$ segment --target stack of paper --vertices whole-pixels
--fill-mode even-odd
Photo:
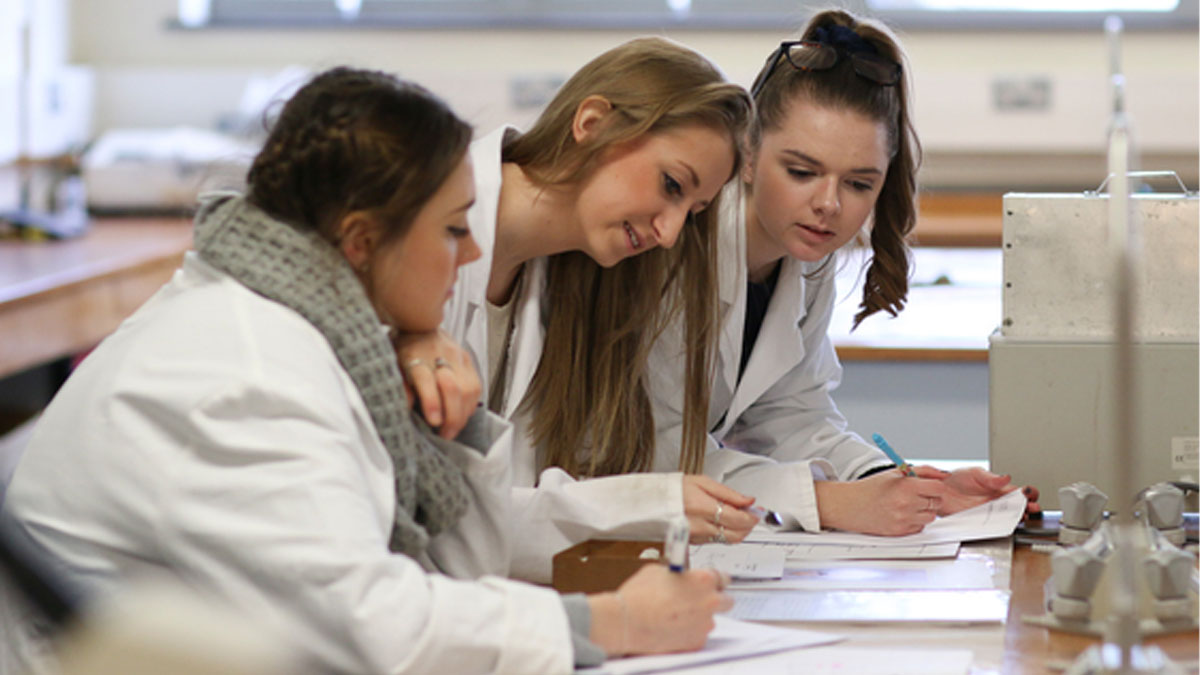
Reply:
[[[752,656],[834,643],[844,638],[840,635],[746,623],[724,616],[716,616],[716,628],[710,635],[704,648],[695,652],[641,656],[610,660],[601,667],[577,670],[576,673],[591,673],[611,675],[628,675],[667,671],[708,663],[713,663]]]
[[[786,560],[781,577],[736,577],[730,591],[736,601],[731,617],[764,621],[863,622],[871,623],[905,621],[968,623],[1003,622],[1007,616],[1009,593],[995,588],[992,566],[982,559],[954,559],[960,542],[1010,535],[1024,512],[1025,498],[1017,491],[1002,498],[934,521],[920,533],[896,538],[837,532],[806,533],[754,530],[746,543],[726,547],[723,557],[709,556],[718,569],[731,569],[764,557],[764,550],[783,549]],[[949,552],[947,560],[926,560],[935,554]]]
[[[1007,617],[1010,592],[990,589],[986,590],[851,590],[817,591],[808,590],[758,591],[732,590],[735,605],[728,615],[739,619],[763,621],[849,622],[862,623],[919,622],[954,623],[1003,623]]]

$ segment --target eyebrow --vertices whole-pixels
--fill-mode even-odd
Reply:
[[[468,210],[473,206],[476,200],[473,198],[468,201],[462,205],[455,209],[450,212],[452,213],[456,213]]]
[[[814,165],[820,167],[824,167],[824,164],[815,158],[797,150],[789,149],[782,150],[783,154],[792,156],[800,160]],[[860,174],[882,175],[883,172],[873,167],[864,167],[860,168],[851,169],[849,173]]]

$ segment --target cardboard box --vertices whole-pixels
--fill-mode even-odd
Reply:
[[[553,557],[552,570],[552,586],[561,593],[583,592],[588,593],[614,590],[646,564],[665,564],[662,542],[617,540],[589,540],[559,552]],[[648,555],[648,549],[656,552]]]

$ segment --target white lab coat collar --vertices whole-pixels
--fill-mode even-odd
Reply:
[[[442,327],[467,348],[474,356],[485,394],[490,390],[488,360],[488,337],[486,295],[494,254],[496,224],[502,177],[502,143],[509,133],[520,133],[516,128],[504,126],[474,141],[469,150],[473,165],[475,189],[475,202],[466,214],[472,235],[481,251],[480,258],[461,267],[451,300],[446,304]]]
[[[743,194],[740,180],[735,180],[722,190],[718,230],[718,287],[720,328],[719,332],[718,355],[731,354],[740,354],[744,328],[746,269],[746,242]],[[734,359],[722,359],[718,356],[716,386],[723,389],[724,397],[731,395],[737,383],[738,360]],[[709,419],[710,428],[717,421]]]
[[[745,315],[747,302],[746,227],[744,202],[745,194],[736,183],[725,190],[722,197],[729,197],[729,204],[724,204],[719,257],[722,307],[729,306],[722,319],[718,388],[714,388],[714,409],[724,409],[718,400],[723,392],[733,392],[732,399],[716,433],[720,438],[748,407],[805,357],[805,349],[800,324],[807,312],[805,273],[810,266],[789,256],[783,258],[778,281],[745,371],[739,383],[737,377],[743,343]]]

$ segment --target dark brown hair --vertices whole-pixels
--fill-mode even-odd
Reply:
[[[718,325],[716,283],[717,199],[685,226],[674,248],[649,250],[605,270],[583,253],[568,252],[550,256],[547,287],[548,321],[542,357],[522,405],[531,414],[531,435],[538,449],[541,468],[557,465],[575,476],[595,476],[650,470],[653,461],[656,431],[646,384],[649,349],[669,321],[682,311],[686,348],[685,390],[680,469],[695,473],[703,468],[712,364]],[[530,130],[503,148],[504,161],[517,163],[536,182],[546,186],[577,184],[594,171],[610,147],[688,124],[708,127],[727,139],[735,160],[731,179],[740,165],[739,147],[753,108],[746,90],[729,82],[703,55],[660,37],[631,40],[593,59],[566,82]],[[602,96],[612,107],[598,133],[584,144],[576,143],[571,128],[577,107],[589,96]]]
[[[802,32],[801,40],[814,40],[820,29],[843,25],[873,47],[878,54],[902,66],[900,81],[892,86],[883,86],[857,75],[848,58],[842,58],[832,69],[804,71],[779,63],[766,82],[759,82],[772,64],[765,64],[755,81],[757,114],[750,133],[751,153],[757,153],[764,132],[779,128],[784,122],[793,102],[799,97],[835,109],[853,111],[884,124],[887,130],[891,156],[886,175],[871,218],[870,239],[873,255],[866,273],[862,301],[854,319],[854,326],[875,312],[885,311],[894,316],[903,309],[907,295],[909,267],[907,239],[916,223],[916,176],[921,154],[920,144],[911,122],[909,77],[906,58],[897,38],[882,24],[856,17],[847,11],[834,9],[820,12],[812,17]],[[776,59],[786,58],[775,51]]]
[[[381,72],[340,67],[323,72],[306,84],[285,104],[247,175],[249,201],[274,217],[298,227],[316,229],[332,241],[336,224],[345,214],[358,210],[370,212],[383,226],[382,243],[403,235],[425,202],[429,200],[465,155],[472,134],[470,126],[457,117],[446,104],[422,87]]]

